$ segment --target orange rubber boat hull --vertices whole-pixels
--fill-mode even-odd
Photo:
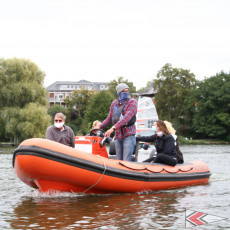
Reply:
[[[209,168],[205,163],[198,161],[187,162],[183,164],[179,164],[175,167],[159,164],[155,164],[132,162],[110,159],[97,155],[86,153],[58,143],[44,139],[36,138],[26,140],[15,150],[13,160],[13,165],[16,173],[20,180],[26,184],[43,192],[54,191],[54,190],[81,193],[134,193],[144,191],[162,190],[191,185],[208,183],[211,174]]]

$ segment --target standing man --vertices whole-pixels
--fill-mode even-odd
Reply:
[[[75,136],[73,130],[68,126],[64,125],[65,123],[66,116],[62,113],[56,113],[54,119],[54,125],[51,126],[47,128],[46,135],[46,139],[48,139],[74,148],[75,146]]]
[[[120,160],[131,161],[132,159],[132,154],[134,150],[136,143],[136,136],[135,138],[136,130],[135,124],[136,120],[137,106],[137,102],[134,98],[129,98],[129,87],[126,83],[121,83],[115,87],[118,95],[118,99],[114,100],[111,105],[109,113],[106,119],[101,123],[100,128],[101,130],[113,122],[113,127],[105,132],[105,136],[108,137],[115,131],[115,138],[116,158]]]

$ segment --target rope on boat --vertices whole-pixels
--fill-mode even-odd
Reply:
[[[100,182],[102,178],[105,173],[106,169],[106,165],[103,157],[99,155],[98,156],[102,158],[104,167],[104,170],[101,176],[95,184],[94,184],[84,191],[82,192],[85,193],[86,192],[95,186]]]

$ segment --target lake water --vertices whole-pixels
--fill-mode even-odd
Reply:
[[[180,146],[186,161],[193,160],[200,160],[205,162],[209,165],[212,175],[209,184],[164,191],[133,194],[88,195],[84,194],[57,193],[53,194],[42,194],[26,185],[18,179],[12,167],[12,156],[13,148],[0,148],[0,223],[0,229],[107,229],[111,230],[116,229],[185,229],[185,210],[192,210],[218,216],[227,219],[187,229],[230,229],[229,219],[230,213],[230,145],[198,145],[196,146]],[[143,159],[149,157],[142,155]]]

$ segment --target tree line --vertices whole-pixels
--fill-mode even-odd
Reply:
[[[99,92],[91,91],[84,89],[74,91],[71,97],[65,98],[66,108],[57,105],[49,108],[47,99],[48,94],[43,85],[45,74],[36,64],[26,59],[12,58],[14,59],[0,59],[0,86],[1,90],[0,97],[0,141],[14,140],[19,142],[25,139],[36,137],[45,137],[47,127],[53,123],[53,117],[55,113],[60,111],[66,114],[66,124],[71,127],[76,135],[84,135],[90,131],[93,120],[98,120],[102,121],[107,117],[112,100],[117,99],[116,89],[116,85],[123,82],[129,85],[131,94],[136,93],[136,87],[126,79],[119,77],[109,82],[109,90],[104,90]],[[230,141],[230,73],[226,73],[222,71],[201,81],[197,80],[194,75],[190,70],[178,68],[173,68],[171,64],[167,63],[160,69],[155,77],[149,82],[147,82],[146,87],[139,90],[139,93],[142,92],[153,84],[154,89],[158,91],[154,99],[155,104],[158,112],[159,119],[172,122],[177,131],[177,134],[185,137],[200,138],[210,138]]]

